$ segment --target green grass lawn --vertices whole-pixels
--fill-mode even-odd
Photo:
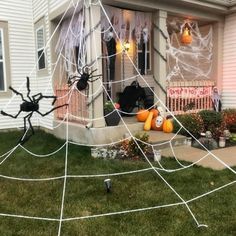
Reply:
[[[61,236],[92,235],[169,235],[236,235],[236,186],[232,185],[221,190],[192,202],[188,204],[199,223],[207,224],[209,228],[198,228],[185,205],[181,205],[132,213],[62,222]],[[154,171],[148,171],[140,173],[112,177],[112,193],[106,194],[103,181],[107,177],[87,178],[68,178],[66,185],[64,211],[63,218],[70,218],[103,214],[106,213],[150,207],[180,202],[179,198],[173,193]],[[60,219],[63,179],[41,182],[32,182],[12,180],[0,177],[0,213],[26,216]],[[23,178],[45,178],[65,175],[65,159],[66,147],[50,157],[33,157],[20,147],[0,166],[0,175],[12,176]],[[181,196],[186,201],[205,193],[230,182],[236,180],[236,176],[228,170],[216,171],[195,166],[188,169],[172,173],[159,172]],[[146,162],[138,161],[105,160],[95,159],[90,156],[90,149],[86,147],[69,145],[68,154],[68,175],[103,174],[142,169],[150,167]],[[49,236],[58,234],[59,221],[48,221],[33,219],[28,219],[5,216],[0,216],[0,235],[6,236],[10,235],[35,236],[44,235]],[[38,130],[35,135],[23,146],[35,154],[46,154],[54,151],[63,145],[63,141]],[[0,155],[14,147],[21,133],[17,132],[0,133]],[[167,168],[175,168],[179,167],[173,159],[163,157],[162,165]]]

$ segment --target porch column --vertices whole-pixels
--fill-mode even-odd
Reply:
[[[154,77],[157,82],[154,89],[155,93],[160,99],[165,105],[166,103],[166,95],[164,91],[159,87],[161,86],[165,91],[166,89],[166,74],[167,76],[166,67],[166,40],[164,36],[163,38],[162,32],[167,36],[168,34],[166,24],[167,12],[162,10],[159,10],[154,13],[154,17],[153,21],[154,25],[154,40],[153,44],[154,48],[153,52],[154,54],[154,66],[153,71]],[[157,100],[155,97],[155,101]],[[158,104],[158,106],[160,105],[162,104]]]
[[[91,70],[98,69],[94,73],[94,75],[102,74],[102,60],[97,58],[102,55],[101,40],[101,34],[98,32],[101,32],[100,20],[101,18],[100,9],[100,5],[91,5],[86,11],[86,33],[91,32],[87,40],[87,63],[95,62]],[[93,78],[94,82],[90,83],[88,102],[89,118],[93,119],[92,124],[92,128],[105,127],[105,122],[103,114],[103,91],[102,82],[103,78],[101,75],[100,79],[96,80],[97,77]],[[88,0],[87,5],[92,0]],[[91,30],[95,28],[97,30]]]
[[[223,74],[223,59],[222,61],[223,55],[223,46],[224,28],[224,24],[221,20],[220,22],[214,23],[213,26],[213,41],[214,39],[213,48],[213,52],[212,71],[212,77],[220,91],[221,92],[222,92]]]

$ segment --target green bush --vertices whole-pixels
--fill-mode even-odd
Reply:
[[[142,150],[146,155],[149,146],[147,143],[149,140],[149,135],[146,133],[137,133],[134,137],[129,140],[124,140],[119,144],[117,145],[117,149],[123,153],[122,157],[125,158],[143,157]],[[137,146],[136,142],[138,143],[139,147]],[[140,149],[141,147],[142,151]]]
[[[203,110],[198,113],[201,117],[203,121],[204,125],[204,132],[207,131],[211,131],[214,139],[215,138],[218,139],[223,133],[223,132],[226,128],[223,117],[223,113],[210,110]]]
[[[199,138],[200,137],[200,133],[204,131],[204,126],[203,121],[200,116],[199,114],[184,114],[182,115],[177,115],[176,118],[182,125],[184,127],[193,135],[197,138]],[[174,119],[173,124],[174,128],[173,132],[176,133],[181,127],[179,123]],[[184,128],[182,128],[179,133],[180,134],[187,136],[191,136],[190,135]]]
[[[228,129],[232,132],[235,132],[236,128],[236,109],[226,109],[222,112],[223,114],[223,119],[227,129]]]

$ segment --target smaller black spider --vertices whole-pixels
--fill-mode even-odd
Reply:
[[[52,106],[56,102],[57,98],[56,96],[47,96],[40,93],[30,96],[30,91],[31,93],[30,86],[29,77],[26,77],[27,81],[27,96],[28,100],[25,99],[22,93],[19,92],[10,86],[9,89],[13,91],[15,94],[20,96],[23,102],[23,103],[20,104],[20,108],[19,112],[15,115],[12,115],[7,113],[2,110],[1,109],[1,114],[5,116],[8,116],[16,119],[19,115],[21,112],[25,112],[29,113],[24,117],[24,133],[22,137],[20,139],[18,143],[23,144],[35,133],[32,125],[30,120],[34,112],[35,112],[41,115],[41,116],[45,116],[57,109],[64,106],[68,106],[68,104],[57,106],[45,113],[41,113],[39,110],[39,101],[43,99],[44,98],[53,98]],[[31,134],[26,137],[26,132],[27,128],[26,123],[26,119],[28,122],[29,126],[31,130]]]
[[[85,90],[89,85],[88,82],[92,82],[96,80],[91,80],[91,78],[96,77],[102,76],[100,75],[102,74],[98,75],[93,75],[94,72],[98,70],[96,69],[94,70],[89,73],[88,70],[89,70],[88,66],[84,66],[81,70],[78,70],[79,74],[80,75],[69,76],[67,84],[68,82],[69,87],[76,83],[76,86],[79,91]]]

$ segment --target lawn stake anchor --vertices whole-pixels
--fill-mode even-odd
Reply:
[[[107,193],[111,192],[112,182],[111,184],[111,179],[105,179],[104,182],[106,189]]]

